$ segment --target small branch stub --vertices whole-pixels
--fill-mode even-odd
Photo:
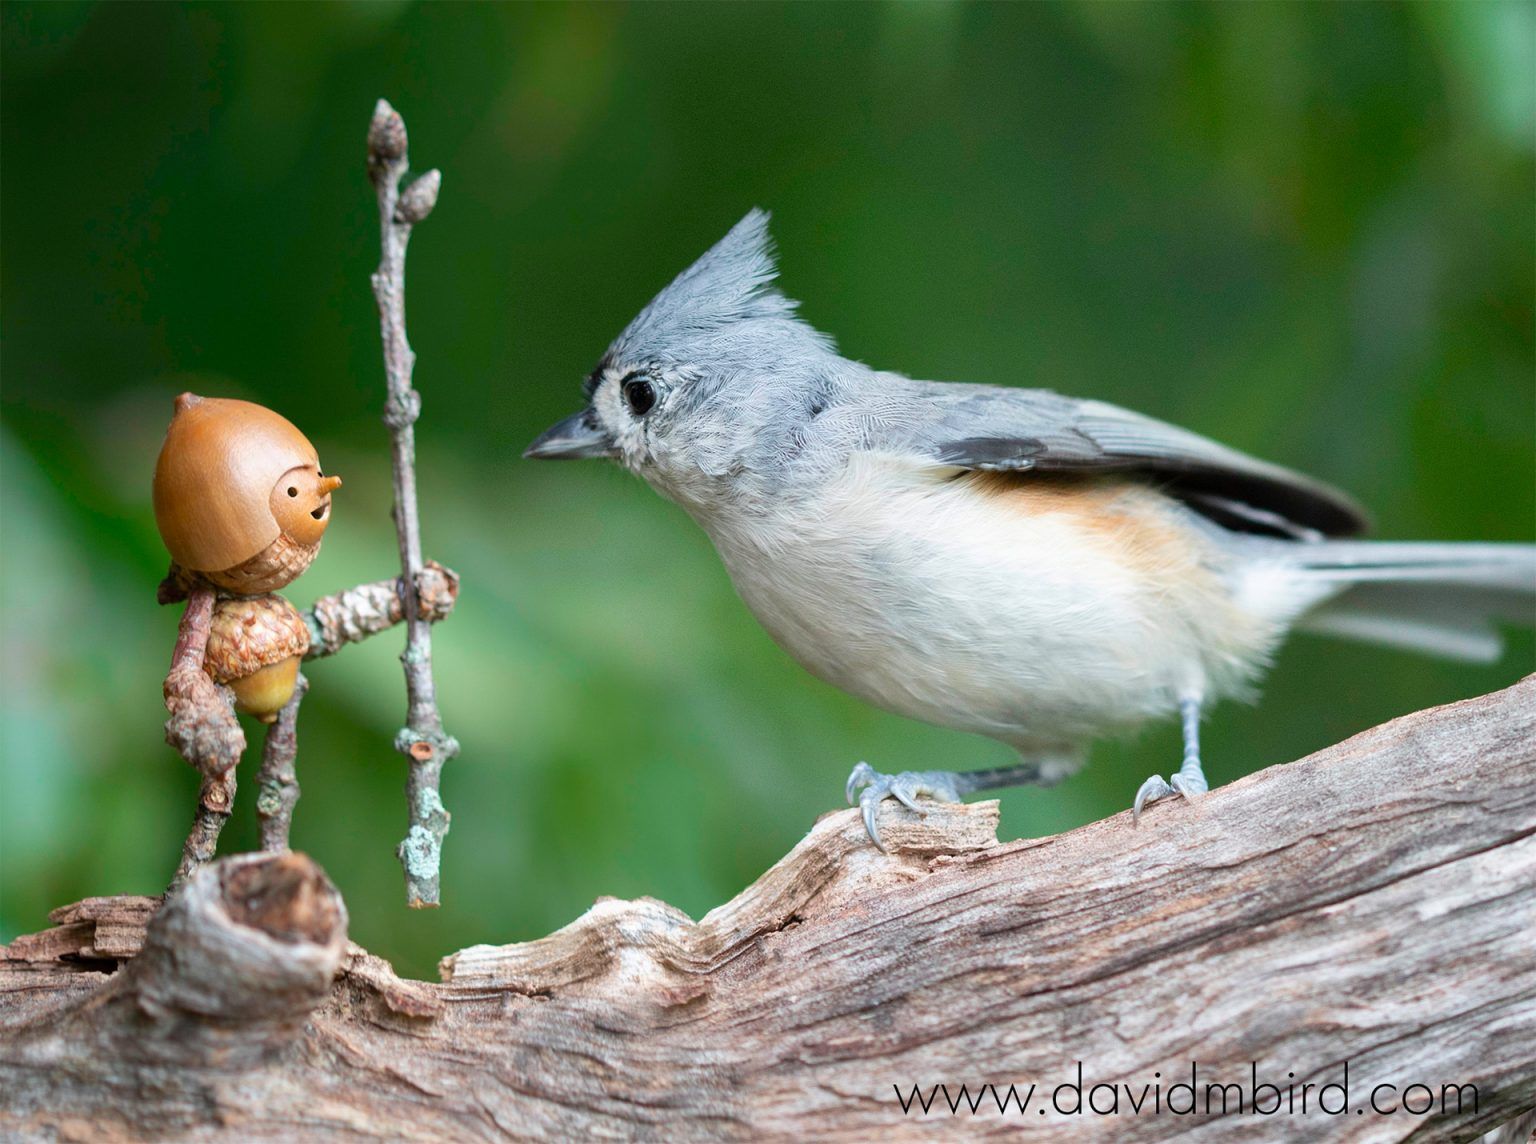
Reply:
[[[399,190],[409,164],[405,123],[387,101],[378,101],[368,132],[368,172],[377,194],[381,231],[381,261],[371,280],[379,314],[387,388],[384,419],[391,433],[395,518],[402,568],[399,595],[407,630],[406,648],[402,656],[408,700],[407,721],[395,744],[408,761],[407,797],[410,823],[407,837],[396,850],[405,872],[408,903],[414,908],[439,905],[441,848],[451,820],[439,795],[442,766],[459,751],[457,742],[444,731],[436,700],[431,658],[430,611],[422,599],[426,585],[415,477],[414,424],[420,412],[420,395],[411,387],[415,357],[407,338],[404,302],[406,250],[413,225],[427,217],[437,202],[441,173],[433,169]],[[449,607],[458,585],[455,576],[446,592]]]

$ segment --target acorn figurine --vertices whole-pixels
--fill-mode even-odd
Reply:
[[[339,478],[323,474],[315,447],[291,422],[265,407],[241,400],[202,397],[186,392],[176,398],[174,415],[155,468],[152,502],[159,532],[173,560],[170,578],[183,589],[198,578],[230,593],[254,595],[280,589],[305,571],[316,556],[330,517],[331,492],[342,484]]]
[[[298,787],[290,766],[296,737],[292,720],[281,722],[301,692],[300,664],[310,647],[310,628],[296,607],[272,592],[291,583],[313,563],[331,516],[331,494],[342,482],[322,472],[315,447],[291,422],[267,408],[249,402],[183,393],[175,399],[174,413],[155,467],[152,498],[157,527],[173,561],[158,594],[162,604],[188,600],[163,690],[169,717],[166,741],[203,774],[198,807],[172,887],[213,856],[234,799],[235,771],[247,741],[230,707],[274,726],[266,736],[260,772],[263,847],[284,848]]]

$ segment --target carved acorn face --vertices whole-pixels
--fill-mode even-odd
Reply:
[[[340,479],[323,473],[314,446],[291,422],[265,407],[241,400],[206,398],[187,393],[176,398],[175,412],[156,466],[153,493],[156,520],[162,539],[176,564],[234,592],[257,593],[282,587],[303,572],[314,558],[330,518],[331,492],[341,484]]]
[[[269,504],[271,513],[281,533],[302,544],[318,544],[329,522],[331,506],[331,491],[340,485],[340,478],[325,475],[319,470],[318,458],[314,464],[292,468],[283,474],[272,488]]]

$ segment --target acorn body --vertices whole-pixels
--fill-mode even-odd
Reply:
[[[236,696],[235,708],[270,724],[293,694],[300,662],[310,646],[309,628],[296,608],[281,596],[267,594],[258,596],[222,598],[215,604],[203,666],[213,682],[230,686]]]
[[[263,594],[290,583],[314,561],[330,517],[331,495],[341,479],[323,474],[314,446],[291,422],[261,405],[233,399],[205,398],[185,392],[176,399],[175,412],[155,468],[153,498],[157,526],[173,561],[172,578],[183,581],[201,579],[223,590],[243,594]]]

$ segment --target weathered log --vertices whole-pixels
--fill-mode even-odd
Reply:
[[[854,811],[831,813],[759,881],[697,923],[662,902],[601,900],[567,928],[527,945],[472,947],[444,959],[442,983],[401,982],[382,961],[344,943],[345,913],[333,888],[306,857],[284,854],[230,858],[204,870],[142,930],[150,899],[93,899],[56,913],[58,928],[13,942],[0,966],[0,1136],[21,1139],[563,1138],[592,1136],[865,1138],[1029,1129],[1039,1140],[1288,1137],[1465,1139],[1536,1106],[1536,676],[1504,692],[1405,717],[1300,761],[1239,780],[1192,805],[1160,805],[1133,829],[1128,813],[1055,837],[996,844],[996,803],[936,808],[924,819],[890,803],[881,815],[889,856],[870,847]]]

